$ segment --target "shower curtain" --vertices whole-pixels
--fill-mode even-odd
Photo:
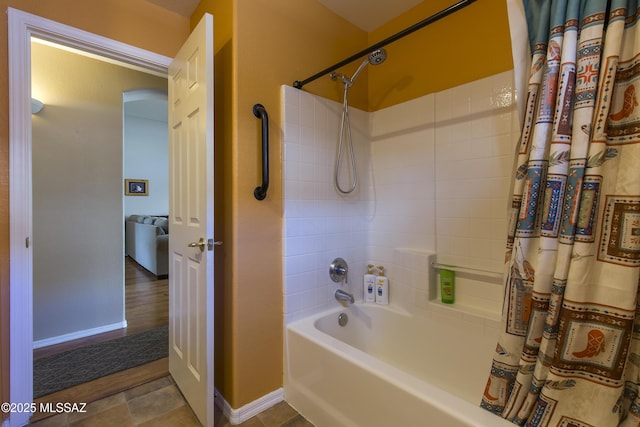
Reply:
[[[640,96],[640,37],[637,0],[524,0],[532,55],[524,119],[518,147],[505,266],[505,287],[502,327],[481,406],[517,424],[531,426],[638,426],[640,421],[640,310],[637,305],[640,256]]]

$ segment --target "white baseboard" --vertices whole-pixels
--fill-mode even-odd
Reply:
[[[58,336],[43,339],[33,342],[33,349],[44,347],[69,341],[86,337],[119,329],[126,328],[127,324],[126,320],[121,322],[89,329],[74,332]]]
[[[221,410],[231,425],[237,425],[270,408],[280,402],[284,401],[284,391],[282,387],[265,395],[254,401],[249,403],[238,409],[233,409],[220,393],[215,389],[215,403]]]

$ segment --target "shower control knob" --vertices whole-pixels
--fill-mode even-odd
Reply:
[[[336,258],[330,265],[329,273],[331,278],[334,282],[339,283],[343,281],[348,284],[348,264],[344,259],[340,258]]]

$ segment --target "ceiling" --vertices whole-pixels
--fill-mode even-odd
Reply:
[[[163,122],[167,122],[168,109],[167,106],[167,95],[166,91],[150,89],[138,89],[136,90],[130,90],[123,93],[123,114],[128,117],[134,117]]]
[[[201,0],[146,0],[149,2],[174,12],[182,16],[189,18],[192,14],[197,6]]]
[[[371,32],[387,22],[422,2],[424,0],[317,0],[321,3],[353,24],[366,31]]]
[[[317,0],[322,4],[334,12],[358,27],[368,32],[371,32],[390,20],[422,2],[424,0]],[[157,5],[186,17],[190,17],[200,0],[146,0]]]

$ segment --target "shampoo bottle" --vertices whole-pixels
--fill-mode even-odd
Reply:
[[[364,276],[363,287],[363,291],[364,301],[370,303],[375,302],[376,298],[375,295],[376,281],[376,277],[373,272],[374,265],[368,263],[367,272]]]
[[[389,289],[388,282],[388,278],[384,274],[384,266],[378,266],[378,275],[376,278],[376,287],[375,302],[378,304],[388,304]]]
[[[455,299],[455,277],[453,271],[444,269],[440,269],[440,281],[441,299],[442,303],[449,304],[453,304]]]

